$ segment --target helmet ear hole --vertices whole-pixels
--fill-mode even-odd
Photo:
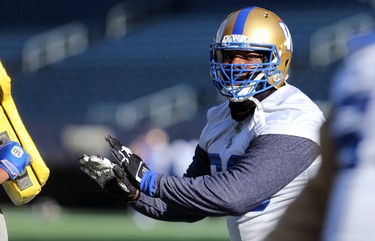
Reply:
[[[284,65],[285,69],[287,67],[289,63],[289,59],[288,58],[285,62],[285,67]]]

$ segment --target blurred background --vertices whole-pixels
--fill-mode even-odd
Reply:
[[[165,235],[170,229],[175,231],[171,237],[161,236],[160,240],[227,240],[225,221],[221,219],[207,219],[200,224],[161,224],[136,215],[125,205],[107,195],[79,169],[78,157],[83,153],[112,157],[104,138],[105,134],[111,134],[133,149],[156,170],[181,176],[189,164],[201,130],[205,124],[205,114],[209,107],[218,104],[223,100],[216,92],[209,77],[209,47],[220,24],[229,13],[243,7],[255,5],[269,9],[282,18],[289,28],[294,42],[294,51],[289,82],[302,90],[309,96],[325,111],[329,108],[328,95],[331,78],[347,51],[344,45],[346,39],[355,32],[372,28],[374,21],[373,11],[368,4],[353,0],[316,0],[312,1],[280,0],[232,0],[137,0],[2,0],[0,19],[0,58],[12,80],[12,93],[23,121],[44,159],[52,173],[42,191],[34,200],[22,207],[14,207],[4,191],[0,190],[0,200],[4,208],[11,240],[57,240],[52,233],[69,238],[63,240],[148,240],[155,240],[155,228]],[[72,231],[83,224],[87,225],[87,234]],[[130,238],[129,230],[142,230]],[[41,236],[39,229],[47,229],[52,231]],[[58,222],[67,222],[70,227],[60,227]],[[106,223],[106,229],[94,229]],[[20,229],[21,223],[31,231]]]

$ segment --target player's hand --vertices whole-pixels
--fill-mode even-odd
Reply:
[[[138,195],[138,190],[133,186],[131,184],[123,169],[106,158],[96,155],[89,156],[84,154],[79,159],[81,166],[80,165],[81,170],[85,172],[90,178],[94,180],[99,184],[101,188],[114,197],[118,198],[124,201],[131,201],[136,199]]]
[[[150,170],[147,166],[138,155],[132,153],[130,149],[122,145],[119,141],[112,137],[107,134],[105,138],[109,144],[111,148],[112,153],[118,162],[118,163],[123,169],[129,177],[133,184],[139,189],[140,187],[141,181],[144,174]]]
[[[0,145],[0,168],[4,169],[8,174],[9,175],[9,179],[14,179],[20,174],[24,171],[27,165],[31,164],[31,156],[21,147],[19,143],[10,140],[6,140],[5,142]]]

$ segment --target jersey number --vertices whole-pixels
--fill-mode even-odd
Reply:
[[[213,169],[217,172],[215,173],[221,172],[225,169],[223,169],[222,161],[219,155],[220,154],[209,154],[209,156],[211,167],[211,171],[213,167]],[[239,157],[240,156],[231,156],[228,161],[226,166],[226,170],[230,170],[235,164]]]

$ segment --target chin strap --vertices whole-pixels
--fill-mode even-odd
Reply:
[[[256,110],[254,113],[254,118],[257,117],[260,121],[262,126],[265,126],[266,122],[264,113],[264,109],[262,103],[257,99],[252,96],[251,97],[247,98],[251,101],[255,103],[256,107],[257,112]]]

